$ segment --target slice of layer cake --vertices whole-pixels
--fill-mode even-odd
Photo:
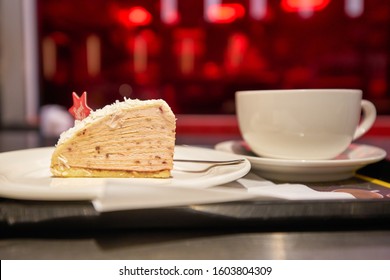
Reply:
[[[117,102],[113,104],[92,112],[89,116],[80,121],[76,121],[75,126],[61,134],[51,160],[51,171],[54,176],[63,177],[132,177],[165,178],[170,177],[173,166],[173,157],[175,141],[176,120],[172,111],[166,102],[162,100],[148,100],[144,101],[131,99],[126,99],[122,102]]]

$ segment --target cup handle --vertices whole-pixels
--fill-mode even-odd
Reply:
[[[363,114],[362,119],[360,123],[355,132],[353,139],[354,140],[362,136],[371,128],[375,121],[377,113],[376,114],[376,109],[373,103],[367,100],[362,100],[361,102],[361,106]]]

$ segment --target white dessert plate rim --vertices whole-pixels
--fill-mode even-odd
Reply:
[[[242,163],[224,166],[218,166],[206,172],[198,173],[189,173],[173,170],[172,173],[172,178],[167,179],[135,178],[55,178],[51,176],[49,168],[51,156],[55,147],[46,147],[12,151],[8,152],[0,153],[0,197],[17,199],[40,200],[92,200],[102,195],[105,186],[111,185],[128,187],[135,186],[152,186],[205,189],[213,186],[222,185],[236,180],[246,175],[249,171],[251,167],[250,163],[245,157],[208,148],[187,146],[175,146],[175,158],[203,160],[226,160],[245,159]],[[187,169],[201,169],[205,166],[196,163],[174,163],[182,165]]]

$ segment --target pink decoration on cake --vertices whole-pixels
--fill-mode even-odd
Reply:
[[[76,120],[82,120],[88,116],[92,110],[87,104],[87,92],[83,92],[83,93],[80,98],[75,92],[72,93],[73,101],[73,106],[68,110],[73,116]]]

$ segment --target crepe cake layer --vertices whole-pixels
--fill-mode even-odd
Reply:
[[[173,158],[175,139],[176,119],[168,104],[162,100],[142,100],[126,99],[124,101],[115,103],[93,112],[86,118],[81,121],[77,121],[74,127],[65,132],[61,135],[51,159],[51,171],[54,176],[63,177],[134,177],[165,178],[170,177],[173,166]]]

